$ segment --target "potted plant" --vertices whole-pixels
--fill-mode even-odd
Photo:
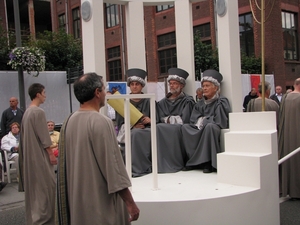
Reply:
[[[29,75],[38,76],[40,71],[44,71],[45,67],[45,59],[44,52],[40,49],[36,47],[16,47],[10,52],[9,57],[10,59],[8,63],[12,68],[17,70],[19,66],[22,66],[24,70],[26,70]]]

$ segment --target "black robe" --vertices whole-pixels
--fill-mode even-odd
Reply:
[[[217,168],[216,154],[221,152],[220,143],[220,137],[221,129],[228,128],[228,118],[231,111],[230,105],[228,99],[224,97],[220,97],[216,99],[216,100],[209,104],[205,104],[204,100],[199,101],[194,107],[190,120],[190,124],[184,124],[182,127],[183,143],[185,151],[186,152],[188,161],[187,160],[186,166],[197,166],[203,163],[211,161],[213,167]],[[205,117],[202,129],[199,130],[194,124],[197,122],[199,117]]]
[[[169,124],[163,122],[163,118],[169,116],[180,116],[184,124],[185,123],[189,123],[192,110],[195,102],[192,96],[189,96],[183,93],[181,96],[174,101],[165,98],[161,100],[157,103],[157,115],[159,122],[157,125],[157,145],[158,167],[158,172],[161,173],[176,172],[182,170],[185,164],[185,152],[183,151],[183,147],[181,130],[182,124]]]

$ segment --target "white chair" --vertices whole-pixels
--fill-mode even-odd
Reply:
[[[14,168],[11,168],[11,165],[15,164],[15,161],[11,160],[10,162],[8,159],[7,151],[4,151],[5,162],[6,166],[6,171],[8,182],[9,183],[11,183],[11,172],[15,172],[17,173],[15,166]]]
[[[4,167],[2,159],[2,155],[0,151],[0,163],[2,166],[2,172],[1,170],[2,174],[1,172],[2,176],[1,181],[4,182],[5,181],[4,178]]]

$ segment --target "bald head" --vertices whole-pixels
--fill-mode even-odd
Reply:
[[[10,103],[10,107],[15,110],[17,107],[18,103],[18,99],[15,97],[11,97],[9,101]]]
[[[300,92],[300,78],[297,78],[294,83],[294,87],[295,91]]]

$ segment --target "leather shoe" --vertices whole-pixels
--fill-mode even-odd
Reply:
[[[208,173],[217,172],[217,170],[213,167],[212,166],[209,161],[207,164],[206,162],[203,169],[203,173]]]
[[[186,167],[183,167],[182,171],[188,171],[193,170],[193,168],[189,166],[184,166]]]

